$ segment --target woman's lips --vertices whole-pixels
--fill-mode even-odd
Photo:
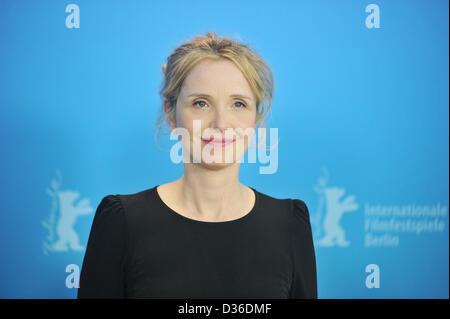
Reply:
[[[215,138],[207,139],[203,139],[202,137],[202,141],[203,141],[208,144],[212,144],[216,146],[225,146],[235,141],[232,139],[213,139]]]

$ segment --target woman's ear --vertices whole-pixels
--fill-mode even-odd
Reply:
[[[171,130],[171,131],[175,128],[174,115],[175,114],[174,110],[170,110],[170,107],[167,98],[164,98],[163,104],[164,108],[164,115],[167,122]]]

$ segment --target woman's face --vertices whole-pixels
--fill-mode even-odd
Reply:
[[[253,136],[257,112],[256,107],[256,99],[245,77],[233,62],[224,59],[219,61],[209,60],[204,60],[199,63],[190,71],[183,84],[176,104],[176,127],[184,127],[189,133],[189,144],[181,137],[183,148],[190,150],[190,162],[198,162],[201,157],[201,165],[205,165],[211,168],[216,168],[233,163],[240,159],[245,152]],[[197,130],[194,126],[194,120],[201,120]],[[212,164],[204,160],[206,156],[213,159]],[[230,153],[232,157],[225,157],[226,153]]]

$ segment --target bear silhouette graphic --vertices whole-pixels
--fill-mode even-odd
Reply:
[[[82,215],[90,214],[93,210],[89,203],[89,199],[84,199],[75,204],[80,195],[79,192],[67,190],[57,192],[57,194],[60,210],[60,217],[56,225],[56,233],[58,236],[58,240],[50,246],[50,250],[59,251],[67,251],[69,246],[72,250],[79,251],[84,249],[79,242],[79,238],[73,227],[77,218]]]
[[[61,185],[62,177],[60,171],[57,169],[57,178],[52,180],[50,186],[46,191],[52,197],[52,206],[50,214],[46,220],[42,221],[42,226],[47,229],[47,236],[43,243],[43,251],[46,256],[49,251],[61,252],[70,250],[77,251],[81,251],[85,248],[80,244],[78,235],[74,229],[74,226],[79,216],[90,214],[93,210],[88,199],[84,199],[78,200],[81,194],[77,191],[71,190],[61,190]]]
[[[325,235],[317,242],[321,246],[332,246],[336,245],[346,247],[351,243],[345,239],[345,232],[339,223],[344,213],[346,213],[357,210],[358,206],[355,201],[355,197],[353,195],[347,196],[343,201],[341,198],[345,192],[345,188],[331,187],[327,187],[323,190],[326,206],[326,214],[323,220],[323,225],[322,225]]]

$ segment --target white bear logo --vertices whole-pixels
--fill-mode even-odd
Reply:
[[[88,199],[83,199],[77,202],[80,196],[79,192],[71,190],[60,190],[61,180],[61,174],[57,170],[58,180],[52,180],[51,187],[47,189],[47,193],[53,198],[53,204],[51,213],[48,219],[42,222],[42,224],[48,231],[47,237],[43,245],[44,252],[47,256],[49,251],[55,251],[59,252],[71,250],[76,251],[81,251],[85,248],[80,245],[78,236],[73,227],[78,217],[82,215],[86,215],[93,212],[93,208],[91,207]]]
[[[345,237],[345,231],[339,223],[344,213],[352,212],[358,209],[358,205],[355,201],[355,198],[352,194],[344,198],[346,199],[341,199],[345,193],[345,188],[333,187],[327,186],[328,178],[326,168],[325,170],[325,176],[320,178],[315,190],[319,195],[319,207],[318,212],[312,222],[318,230],[316,235],[322,237],[317,241],[317,245],[328,247],[338,245],[336,246],[346,247],[350,245],[350,243]],[[324,217],[322,211],[324,207],[326,212]]]

